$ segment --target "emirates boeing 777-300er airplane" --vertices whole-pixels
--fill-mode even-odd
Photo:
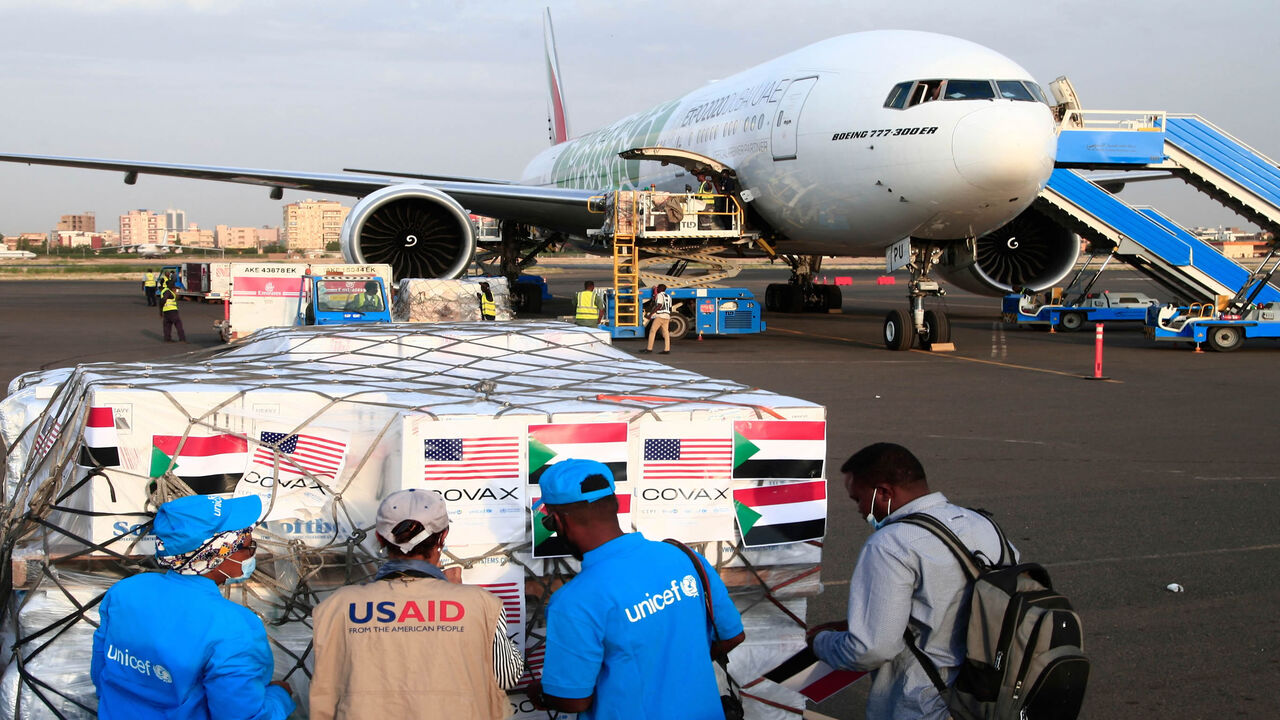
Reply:
[[[3,153],[2,161],[120,171],[131,184],[143,173],[268,186],[276,199],[287,189],[358,197],[340,236],[347,261],[391,264],[397,277],[455,277],[466,271],[478,248],[470,213],[501,219],[503,272],[513,274],[556,237],[583,237],[601,226],[602,215],[588,211],[590,199],[618,189],[649,188],[681,192],[704,172],[731,190],[746,209],[746,228],[753,240],[677,248],[690,254],[740,256],[773,252],[791,264],[792,282],[771,288],[770,303],[779,309],[838,303],[838,290],[813,283],[823,256],[889,256],[910,267],[909,308],[889,313],[884,326],[886,345],[902,350],[918,335],[925,341],[944,342],[951,326],[942,312],[923,309],[923,297],[940,292],[931,271],[965,289],[993,294],[1049,287],[1070,272],[1079,251],[1075,237],[1030,207],[1053,169],[1058,127],[1045,93],[1025,69],[994,50],[954,37],[916,31],[872,31],[834,37],[792,52],[570,140],[549,14],[544,18],[553,146],[532,159],[518,182],[365,169],[318,173]]]

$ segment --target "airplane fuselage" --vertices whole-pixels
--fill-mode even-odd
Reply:
[[[944,241],[976,237],[1002,226],[1031,204],[1052,171],[1057,135],[1052,114],[1036,85],[1037,100],[1016,89],[1035,84],[1026,70],[993,50],[954,37],[910,31],[876,31],[836,37],[801,49],[544,151],[526,166],[522,184],[588,189],[656,187],[676,191],[698,183],[681,168],[648,161],[624,161],[616,154],[634,147],[659,146],[691,150],[733,167],[759,215],[788,240],[787,252],[844,255],[877,254],[887,245],[906,236]],[[891,108],[891,94],[899,83],[933,80],[951,80],[947,87],[962,88],[966,81],[990,81],[993,98],[941,97]]]

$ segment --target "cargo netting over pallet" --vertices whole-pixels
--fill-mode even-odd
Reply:
[[[373,528],[379,497],[404,487],[437,488],[447,499],[452,524],[443,564],[463,566],[463,582],[485,586],[500,597],[532,673],[538,674],[545,637],[545,601],[578,567],[558,537],[531,520],[541,472],[566,457],[605,461],[616,473],[622,525],[654,539],[674,537],[694,545],[717,567],[744,619],[748,641],[733,652],[730,668],[739,684],[750,683],[803,646],[806,602],[820,590],[821,539],[825,531],[825,410],[822,406],[643,360],[612,347],[606,333],[558,322],[268,329],[230,348],[169,361],[89,364],[15,378],[0,408],[0,427],[5,443],[1,596],[4,641],[0,712],[2,718],[82,718],[95,716],[96,700],[88,668],[101,595],[120,577],[155,569],[150,521],[159,503],[187,494],[260,495],[265,510],[258,527],[259,569],[250,582],[223,591],[263,617],[275,656],[276,676],[290,681],[304,718],[311,656],[311,609],[336,586],[369,580],[379,560]],[[795,718],[804,707],[802,696],[765,681],[749,689],[748,718]],[[509,695],[515,717],[541,717],[518,690]]]

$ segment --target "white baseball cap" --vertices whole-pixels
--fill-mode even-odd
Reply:
[[[446,529],[450,525],[444,498],[437,491],[414,488],[395,492],[383,499],[377,512],[376,531],[387,543],[397,546],[403,553],[408,553],[417,545],[432,535]],[[420,533],[402,543],[395,542],[394,528],[405,520],[414,520],[422,524],[424,528]]]

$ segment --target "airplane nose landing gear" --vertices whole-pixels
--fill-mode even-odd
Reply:
[[[927,244],[919,246],[913,244],[911,248],[912,260],[907,266],[912,276],[908,284],[908,298],[911,311],[892,310],[885,317],[883,328],[883,338],[887,348],[896,351],[911,349],[918,338],[921,349],[930,350],[955,349],[951,342],[951,323],[944,310],[924,310],[924,298],[928,296],[943,297],[946,291],[928,275],[942,251]]]

